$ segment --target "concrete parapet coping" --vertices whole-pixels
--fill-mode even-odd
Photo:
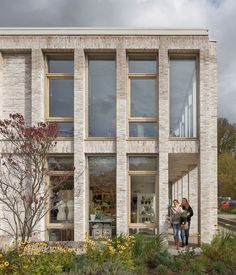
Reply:
[[[45,35],[66,36],[70,35],[72,36],[76,35],[81,36],[89,36],[94,35],[99,36],[113,36],[111,35],[118,36],[122,36],[126,35],[135,36],[167,36],[171,35],[184,36],[189,35],[208,36],[208,29],[200,28],[155,28],[151,27],[139,28],[89,28],[91,27],[83,28],[72,27],[66,28],[41,28],[37,27],[33,28],[22,28],[19,27],[15,28],[0,28],[0,36],[28,36],[26,35],[35,36]]]

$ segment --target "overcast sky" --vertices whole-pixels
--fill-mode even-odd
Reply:
[[[205,27],[209,29],[211,39],[217,40],[218,62],[218,115],[227,118],[232,122],[236,122],[236,16],[236,0],[0,0],[0,27],[150,27]]]

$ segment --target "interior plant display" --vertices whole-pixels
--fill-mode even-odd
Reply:
[[[138,194],[138,209],[139,207],[138,216],[137,218],[139,223],[140,222],[150,223],[154,222],[155,212],[155,195],[153,194]]]

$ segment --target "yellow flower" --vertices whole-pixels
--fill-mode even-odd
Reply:
[[[7,260],[4,264],[6,267],[9,266],[9,262]]]

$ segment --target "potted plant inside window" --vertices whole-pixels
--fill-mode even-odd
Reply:
[[[95,202],[92,202],[90,205],[90,219],[91,221],[95,221],[96,217],[97,205]]]

